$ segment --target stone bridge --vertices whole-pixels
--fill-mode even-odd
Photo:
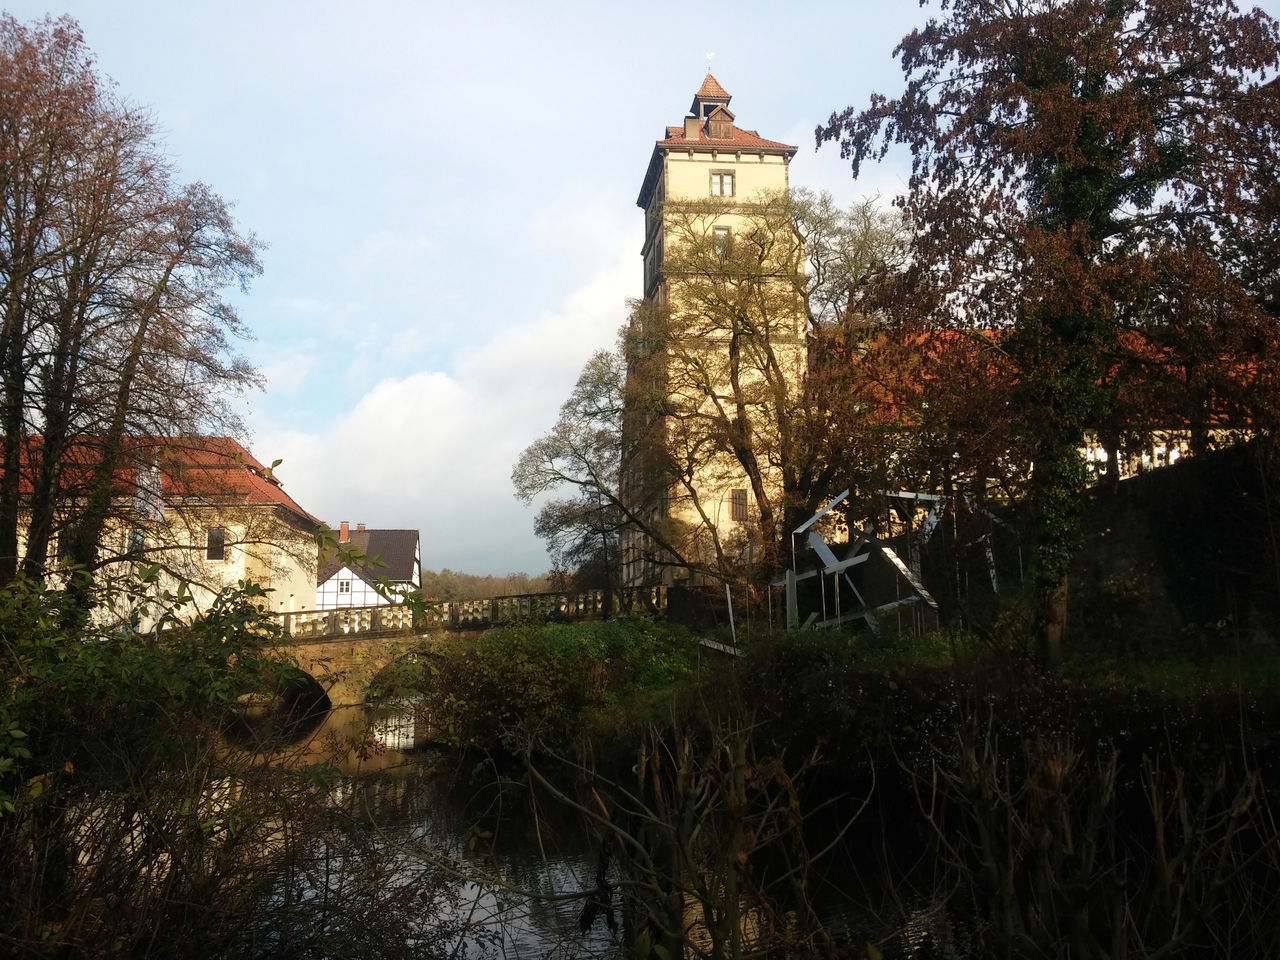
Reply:
[[[425,651],[456,639],[459,632],[485,629],[498,624],[531,617],[564,621],[602,619],[606,608],[604,591],[507,596],[490,599],[432,602],[416,611],[409,605],[387,605],[273,614],[290,638],[287,650],[300,667],[324,686],[333,707],[364,703],[370,683],[387,665],[413,651]],[[655,587],[642,595],[627,598],[632,603],[639,601],[655,610],[665,608],[665,590]]]

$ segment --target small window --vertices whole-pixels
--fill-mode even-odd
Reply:
[[[128,553],[140,553],[145,547],[145,531],[136,527],[130,529],[127,541],[128,549]]]
[[[206,541],[206,560],[213,561],[221,561],[225,559],[225,528],[214,527],[207,530]]]
[[[711,196],[734,196],[734,173],[730,171],[715,171],[711,173]]]
[[[351,594],[351,580],[338,580],[338,590],[339,594]]]
[[[747,489],[732,489],[730,492],[730,517],[732,521],[739,522],[744,522],[748,519],[747,496]]]
[[[718,226],[713,228],[713,247],[716,255],[722,257],[727,256],[730,251],[732,242],[732,235],[729,227],[724,227]]]

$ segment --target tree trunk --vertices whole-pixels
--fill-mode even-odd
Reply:
[[[1039,660],[1042,666],[1055,671],[1061,664],[1063,657],[1063,642],[1067,620],[1068,598],[1068,577],[1064,577],[1060,584],[1048,594],[1039,635]]]

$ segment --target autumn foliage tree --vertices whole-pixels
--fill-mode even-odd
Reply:
[[[897,145],[912,152],[912,175],[901,207],[913,229],[912,268],[884,292],[884,313],[906,331],[985,329],[1011,376],[1008,412],[994,411],[1010,445],[1033,463],[1028,496],[1035,530],[1035,578],[1043,655],[1050,663],[1059,659],[1066,572],[1073,553],[1076,515],[1086,477],[1081,451],[1087,432],[1121,429],[1144,391],[1145,421],[1206,426],[1212,405],[1230,397],[1257,424],[1269,423],[1277,356],[1273,309],[1261,295],[1273,276],[1277,95],[1267,81],[1277,68],[1280,34],[1275,21],[1257,9],[1243,14],[1227,0],[940,0],[941,15],[903,39],[898,48],[906,86],[896,98],[874,95],[867,107],[837,112],[818,132],[818,142],[837,140],[856,173]]]
[[[54,536],[61,533],[61,553],[87,569],[97,562],[102,533],[118,500],[118,471],[134,467],[140,439],[237,430],[228,399],[257,382],[255,373],[230,352],[231,341],[244,334],[234,311],[221,296],[226,285],[243,284],[260,271],[256,241],[239,233],[225,202],[203,184],[182,184],[166,162],[149,117],[119,99],[94,64],[76,23],[67,17],[24,25],[7,16],[0,20],[0,421],[0,584],[13,579],[24,539],[27,575],[41,577]]]

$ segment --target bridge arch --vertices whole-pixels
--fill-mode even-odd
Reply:
[[[366,703],[371,682],[391,664],[420,650],[429,642],[424,638],[412,636],[377,636],[367,635],[349,639],[328,638],[307,642],[294,642],[286,649],[298,668],[316,680],[328,696],[331,707],[355,706]]]

